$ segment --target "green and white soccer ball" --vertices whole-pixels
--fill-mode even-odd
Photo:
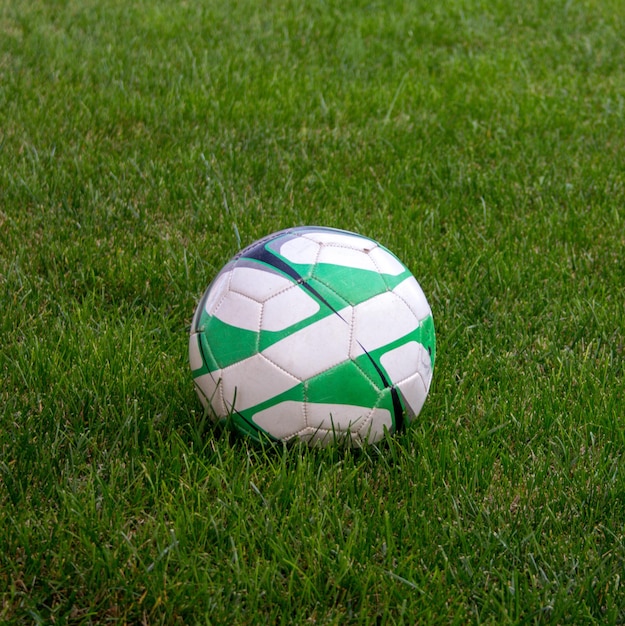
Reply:
[[[192,325],[189,350],[193,377],[201,401],[215,419],[230,419],[237,430],[254,438],[282,441],[302,440],[311,444],[328,444],[345,439],[355,447],[381,440],[386,431],[393,434],[420,412],[430,388],[435,358],[435,333],[431,309],[416,279],[399,259],[375,241],[347,231],[312,226],[282,230],[256,242],[238,253],[217,275],[200,300]]]

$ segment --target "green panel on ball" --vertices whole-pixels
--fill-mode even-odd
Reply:
[[[393,288],[411,276],[408,269],[396,276],[384,275],[370,270],[328,263],[322,263],[315,266],[293,263],[284,260],[299,274],[306,277],[304,288],[308,285],[314,289],[329,303],[336,309],[337,294],[341,294],[338,303],[343,302],[356,305]]]
[[[202,347],[208,346],[214,357],[216,369],[224,368],[256,354],[258,350],[259,340],[259,333],[230,325],[212,316],[207,316],[202,321]]]
[[[307,290],[315,299],[317,299],[323,310],[331,311],[332,310],[337,311],[351,304],[347,299],[338,294],[336,289],[332,288],[327,282],[320,282],[317,278],[313,277],[305,282],[302,288]]]
[[[420,328],[420,343],[429,351],[431,359],[432,368],[433,370],[434,366],[436,355],[436,340],[433,316],[429,316],[425,319],[421,321]]]
[[[315,269],[315,279],[341,295],[349,304],[355,305],[387,291],[387,286],[380,274],[372,271],[330,264],[320,264]]]
[[[353,361],[346,361],[306,381],[306,398],[308,402],[317,403],[333,403],[372,407],[378,404],[380,390],[372,380],[368,378],[358,366]]]

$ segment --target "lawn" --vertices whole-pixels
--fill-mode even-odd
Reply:
[[[625,214],[625,4],[616,0],[441,0],[280,0],[265,3],[249,0],[0,0],[0,622],[10,624],[279,624],[625,623],[625,613]],[[195,394],[187,355],[188,333],[196,303],[213,276],[238,249],[273,231],[305,223],[358,231],[394,251],[416,276],[430,301],[437,330],[437,356],[432,389],[423,410],[406,431],[362,451],[261,446],[209,423]]]

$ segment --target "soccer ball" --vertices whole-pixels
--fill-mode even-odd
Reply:
[[[371,239],[347,231],[311,226],[283,230],[258,241],[238,253],[221,269],[200,300],[192,324],[189,347],[190,363],[197,391],[205,408],[216,420],[229,419],[237,430],[258,440],[267,439],[278,441],[302,440],[310,444],[327,444],[344,440],[355,447],[379,441],[387,431],[393,434],[420,412],[430,388],[435,357],[435,333],[431,310],[422,289],[408,269],[390,251]]]

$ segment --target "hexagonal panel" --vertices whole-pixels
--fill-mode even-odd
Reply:
[[[224,268],[215,278],[209,286],[204,297],[204,311],[209,314],[212,314],[214,310],[219,304],[222,298],[227,294],[229,287],[229,283],[231,276],[231,271]]]
[[[280,331],[301,322],[318,313],[320,306],[317,300],[307,291],[297,284],[292,284],[288,289],[284,290],[265,302],[263,306],[261,325],[261,330],[274,331]]]
[[[385,249],[380,246],[377,246],[368,253],[371,260],[374,264],[378,272],[391,276],[397,276],[408,270],[395,256]]]
[[[193,371],[201,369],[204,364],[200,349],[199,342],[200,338],[198,333],[191,333],[189,339],[189,359],[191,370]]]
[[[240,412],[260,404],[298,385],[300,381],[286,371],[273,364],[259,353],[249,358],[238,362],[222,370],[222,383],[224,400],[227,406],[233,406]]]
[[[332,432],[337,432],[358,431],[369,416],[372,411],[371,407],[362,406],[338,403],[319,403],[307,401],[306,406],[306,424],[308,427],[322,429]]]
[[[253,414],[252,419],[259,426],[274,437],[284,440],[288,440],[306,427],[305,420],[305,403],[292,400],[287,400],[276,404]]]
[[[411,276],[393,288],[393,293],[403,300],[413,313],[419,322],[431,315],[431,310],[425,295],[420,285],[414,277]]]
[[[392,414],[387,408],[377,407],[371,413],[368,422],[364,423],[358,434],[361,443],[374,443],[382,439],[387,431],[392,433],[394,428]]]
[[[413,419],[421,410],[426,399],[429,385],[427,387],[419,373],[415,373],[414,375],[404,380],[396,386],[402,396],[409,420]]]
[[[244,330],[259,331],[262,309],[262,305],[248,297],[236,292],[228,291],[221,299],[218,306],[214,307],[213,314],[216,318],[227,324]]]
[[[363,348],[370,352],[397,340],[415,330],[418,326],[418,322],[415,316],[402,299],[390,291],[374,297],[354,307],[353,324],[353,335],[350,354],[354,359],[362,354]]]
[[[285,237],[269,244],[270,248],[275,250],[283,257],[292,263],[300,265],[311,265],[315,264],[321,247],[319,243],[307,237],[296,235],[291,237]]]
[[[230,283],[230,290],[246,296],[260,303],[262,303],[294,285],[293,280],[287,277],[270,267],[241,259],[232,272]]]
[[[375,248],[378,244],[372,240],[368,239],[357,234],[344,231],[320,228],[319,230],[310,230],[301,237],[310,239],[325,246],[339,246],[367,252]]]
[[[353,268],[366,270],[377,273],[377,269],[373,261],[366,252],[359,249],[336,245],[322,245],[317,261],[318,264],[330,264]]]
[[[355,305],[389,290],[383,278],[378,272],[337,264],[320,264],[315,266],[314,275],[315,280],[322,284],[350,304]]]
[[[307,404],[314,405],[349,405],[372,408],[379,405],[381,392],[375,381],[368,377],[362,369],[353,361],[348,360],[306,381],[305,396]],[[319,427],[320,423],[312,423],[308,421],[308,426]],[[342,422],[342,418],[337,418]]]
[[[393,384],[398,384],[417,373],[430,377],[431,373],[430,357],[424,346],[415,341],[410,341],[384,353],[380,357],[380,362]]]
[[[211,358],[214,362],[214,367],[209,363],[205,363],[210,369],[225,368],[237,362],[248,358],[258,353],[259,339],[259,334],[253,331],[234,326],[226,323],[214,316],[207,316],[204,326],[204,330],[200,336],[204,360]]]
[[[285,371],[303,381],[323,372],[348,359],[350,340],[350,327],[352,311],[351,307],[347,307],[336,314],[331,314],[301,329],[296,331],[262,351],[263,355],[269,360]]]
[[[204,407],[210,406],[214,412],[216,418],[221,419],[225,418],[228,413],[223,402],[221,386],[221,373],[219,370],[214,372],[209,373],[196,377],[194,380],[199,397]]]

